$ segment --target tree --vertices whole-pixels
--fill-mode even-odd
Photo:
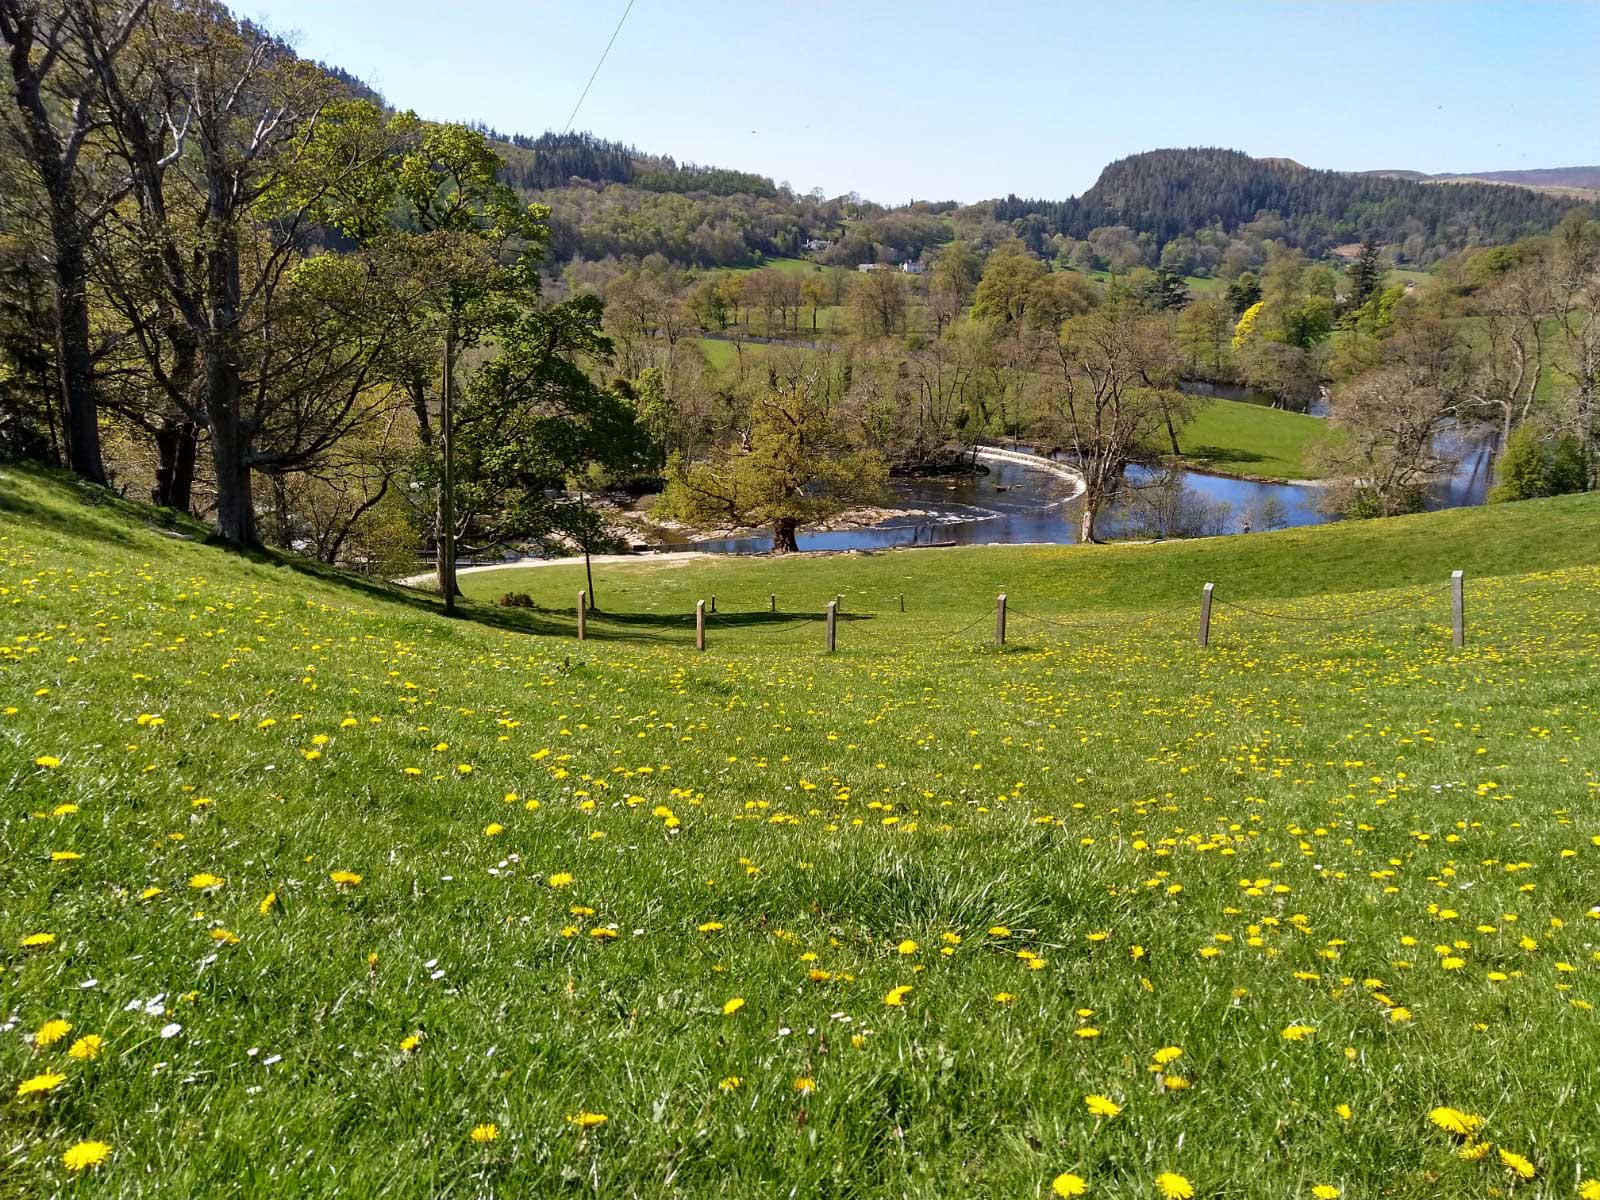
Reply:
[[[1180,277],[1164,265],[1157,268],[1135,291],[1144,305],[1153,312],[1181,310],[1190,300],[1187,286]]]
[[[1226,293],[1227,301],[1234,315],[1241,315],[1261,300],[1262,292],[1259,280],[1253,272],[1243,271],[1228,287]]]
[[[1346,304],[1347,310],[1359,309],[1375,294],[1380,290],[1386,271],[1382,264],[1378,244],[1370,236],[1363,240],[1358,256],[1352,262],[1347,272],[1349,288]]]
[[[667,516],[698,523],[723,522],[737,526],[772,526],[774,553],[796,552],[799,525],[835,514],[850,504],[878,501],[887,475],[881,455],[855,445],[835,412],[835,372],[829,355],[793,353],[769,357],[766,387],[755,397],[749,449],[724,445],[708,461],[689,464],[678,458],[669,464],[669,481],[661,506]]]
[[[476,554],[514,539],[545,541],[563,535],[585,547],[597,537],[581,484],[596,472],[625,475],[650,467],[651,444],[629,392],[597,385],[588,366],[608,362],[612,345],[601,331],[603,308],[597,297],[583,296],[562,303],[526,309],[492,330],[500,352],[477,370],[462,401],[456,423],[456,516],[468,551]],[[568,492],[568,482],[581,482],[577,497]],[[424,468],[435,473],[443,466],[435,459]]]
[[[1130,298],[1120,297],[1108,301],[1093,312],[1067,320],[1057,345],[1054,374],[1047,393],[1046,427],[1057,442],[1070,453],[1085,483],[1080,539],[1086,543],[1096,540],[1096,518],[1109,502],[1131,490],[1125,476],[1126,466],[1149,457],[1151,437],[1164,428],[1175,444],[1177,430],[1191,415],[1188,397],[1170,388],[1176,372],[1167,322],[1146,313]]]
[[[975,320],[1004,324],[1021,323],[1032,307],[1036,284],[1046,276],[1047,269],[1042,262],[1028,254],[1018,242],[999,248],[990,255],[974,294],[971,314]]]
[[[902,329],[909,300],[905,277],[899,272],[887,268],[857,274],[849,293],[850,306],[858,330],[868,336],[888,337]]]
[[[36,0],[0,0],[0,38],[6,46],[12,104],[6,115],[21,127],[15,131],[43,196],[48,230],[56,397],[69,467],[91,482],[104,483],[90,331],[89,281],[94,230],[121,195],[121,188],[107,177],[113,173],[85,162],[92,134],[104,121],[104,97],[96,86],[94,62],[108,66],[120,55],[149,1],[138,0],[114,11],[98,0],[75,0],[43,5]]]
[[[1351,517],[1387,516],[1422,510],[1426,503],[1428,486],[1448,471],[1454,463],[1437,449],[1437,435],[1456,417],[1470,368],[1466,347],[1453,327],[1434,318],[1418,318],[1385,342],[1380,366],[1333,390],[1329,425],[1341,435],[1324,443],[1316,452],[1322,466],[1334,479],[1327,492],[1327,504],[1335,511]]]
[[[1210,294],[1196,299],[1179,313],[1174,326],[1175,342],[1186,358],[1185,370],[1189,375],[1212,380],[1226,379],[1231,374],[1232,358],[1230,342],[1234,321],[1228,301],[1222,295]]]
[[[344,99],[335,80],[236,20],[211,0],[178,8],[155,4],[144,10],[118,67],[101,39],[86,38],[86,54],[107,102],[108,121],[135,203],[115,210],[115,230],[137,271],[118,287],[121,311],[133,324],[153,371],[160,371],[161,322],[175,320],[199,360],[193,395],[169,386],[167,395],[208,431],[218,534],[227,543],[249,547],[259,542],[252,482],[256,471],[281,472],[309,463],[362,416],[373,369],[392,327],[393,310],[370,301],[381,273],[343,266],[297,274],[317,226],[357,229],[373,224],[387,197],[383,174],[391,149],[412,118],[385,119],[375,105]]]
[[[1571,397],[1570,427],[1581,445],[1586,462],[1588,490],[1600,489],[1600,221],[1586,219],[1579,213],[1564,219],[1557,231],[1553,253],[1555,310],[1560,326],[1564,352],[1557,367],[1570,386]]]
[[[1487,496],[1491,504],[1582,492],[1586,487],[1586,466],[1583,446],[1576,436],[1566,433],[1555,434],[1536,428],[1533,423],[1524,423],[1515,430],[1504,444],[1496,464],[1496,485]]]
[[[1555,304],[1550,260],[1544,254],[1504,271],[1478,296],[1486,345],[1477,358],[1472,391],[1480,404],[1500,419],[1502,445],[1508,444],[1513,430],[1530,416],[1551,360],[1549,341],[1553,333],[1545,320]]]
[[[498,176],[505,164],[480,133],[461,125],[431,126],[399,161],[396,170],[397,190],[405,205],[405,225],[384,240],[397,262],[409,262],[415,300],[404,307],[413,335],[429,344],[439,365],[438,509],[436,514],[437,584],[449,612],[456,596],[455,543],[470,518],[455,511],[453,415],[457,355],[475,344],[488,328],[506,325],[539,294],[539,280],[535,264],[549,236],[547,208],[524,204]],[[433,448],[425,378],[415,358],[404,381],[410,391],[423,447]]]
[[[968,302],[982,274],[977,254],[970,243],[965,241],[953,241],[942,248],[934,263],[930,279],[929,300],[936,327],[936,333],[941,333],[957,317]]]

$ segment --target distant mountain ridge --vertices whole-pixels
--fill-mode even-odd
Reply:
[[[1580,198],[1593,198],[1600,195],[1600,165],[1429,174],[1412,170],[1384,169],[1359,172],[1363,176],[1434,183],[1453,182],[1480,182],[1524,187],[1539,191],[1571,194]]]
[[[1211,228],[1229,234],[1267,214],[1282,227],[1279,236],[1315,257],[1335,246],[1370,237],[1388,245],[1414,239],[1417,246],[1451,251],[1472,244],[1495,244],[1550,230],[1580,198],[1496,181],[1466,180],[1444,188],[1431,179],[1410,177],[1401,172],[1342,172],[1309,168],[1287,158],[1256,158],[1239,151],[1211,146],[1150,150],[1109,163],[1091,189],[1065,202],[1011,197],[994,202],[997,219],[1035,225],[1042,233],[1084,238],[1096,227],[1124,226],[1161,244]]]

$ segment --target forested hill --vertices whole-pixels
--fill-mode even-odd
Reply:
[[[1215,148],[1159,149],[1119,159],[1104,169],[1095,185],[1079,197],[1059,202],[1008,197],[995,203],[995,216],[1003,221],[1026,221],[1042,233],[1084,238],[1094,228],[1121,225],[1151,236],[1158,243],[1218,225],[1228,234],[1271,211],[1281,217],[1285,239],[1315,256],[1331,246],[1371,237],[1382,243],[1398,243],[1418,235],[1426,245],[1458,248],[1471,242],[1498,243],[1549,230],[1575,201],[1519,188],[1469,182],[1440,187],[1411,180],[1311,169],[1284,159],[1257,159],[1238,151]]]

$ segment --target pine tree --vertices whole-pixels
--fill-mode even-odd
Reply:
[[[1379,290],[1386,272],[1381,263],[1379,248],[1376,242],[1369,236],[1362,243],[1359,255],[1352,263],[1348,271],[1350,289],[1346,304],[1349,310],[1359,309],[1373,295]]]

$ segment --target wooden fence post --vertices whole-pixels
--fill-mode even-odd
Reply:
[[[836,627],[837,601],[829,601],[826,612],[826,649],[828,653],[834,653],[836,646]]]
[[[1457,647],[1464,647],[1464,570],[1456,569],[1451,574],[1452,592],[1453,645]]]
[[[1208,582],[1203,586],[1198,637],[1198,645],[1204,649],[1209,643],[1209,637],[1214,583]]]
[[[709,611],[714,614],[717,611],[716,606],[716,599],[713,593],[710,598],[710,607]]]
[[[705,619],[706,611],[705,600],[697,601],[696,608],[696,650],[703,652],[705,648]]]
[[[903,592],[899,594],[899,611],[904,614],[905,608],[905,598]]]
[[[997,647],[1004,648],[1006,637],[1006,614],[1007,596],[1003,591],[997,598],[995,639]]]
[[[769,595],[769,611],[776,613],[776,597],[774,592]]]
[[[577,637],[580,642],[586,639],[586,626],[587,592],[581,590],[578,594],[577,615]]]

